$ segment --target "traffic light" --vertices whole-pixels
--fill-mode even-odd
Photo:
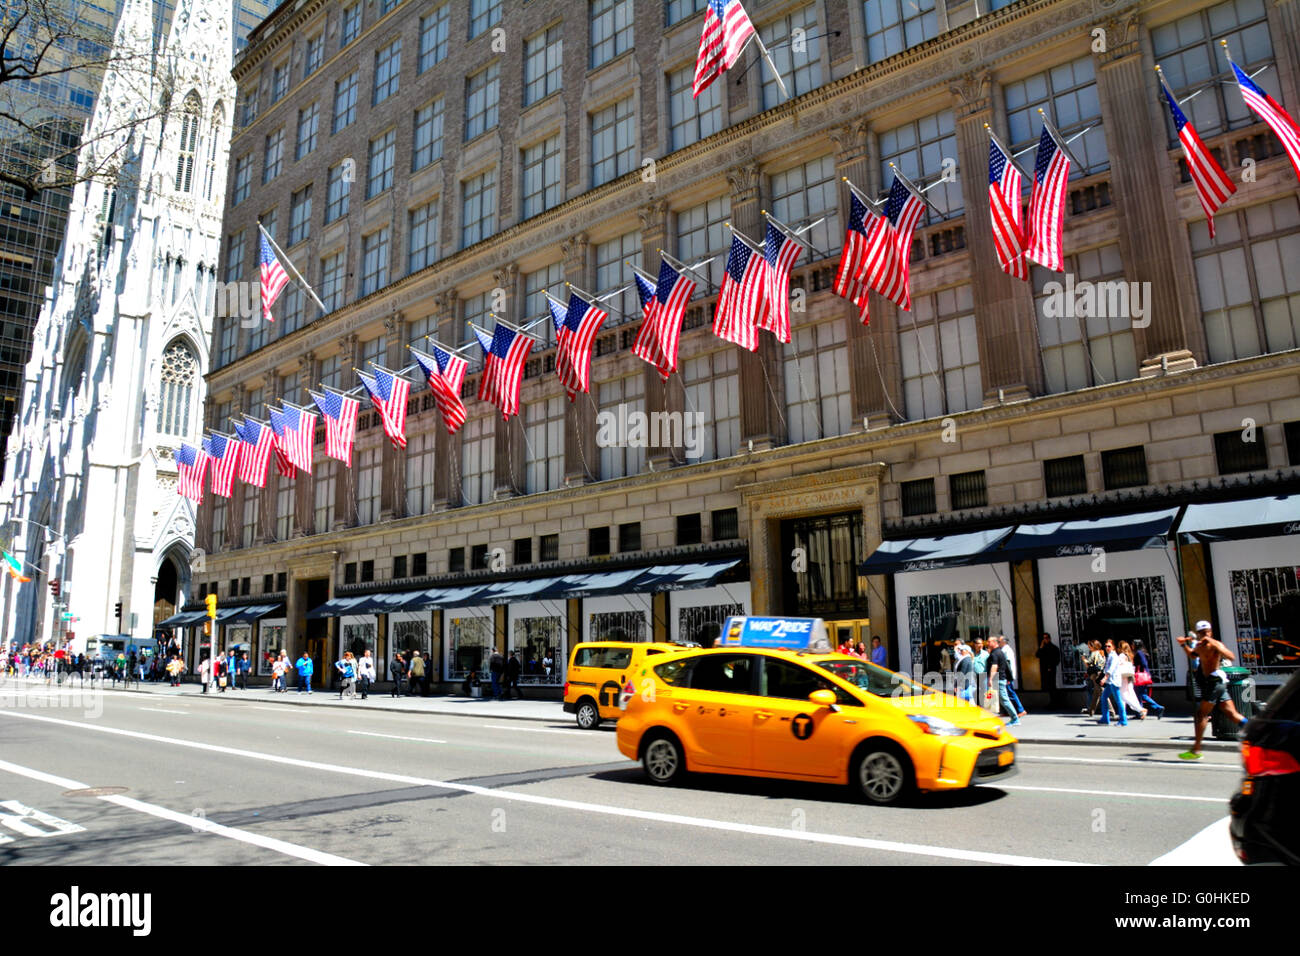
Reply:
[[[120,623],[122,617],[123,607],[122,602],[117,602],[115,606],[115,616]]]
[[[61,580],[56,578],[50,581],[49,585],[52,595],[55,600],[59,599],[61,591]]]
[[[207,610],[207,616],[211,619],[215,619],[217,615],[217,594],[207,594],[204,599]]]

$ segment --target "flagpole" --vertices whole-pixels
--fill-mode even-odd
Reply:
[[[937,215],[942,218],[943,214],[931,203],[926,199],[924,195],[901,171],[894,162],[890,161],[890,167],[895,177],[902,182],[907,189],[928,208]]]
[[[707,283],[710,281],[708,276],[700,273],[697,271],[699,267],[712,262],[717,256],[711,256],[697,263],[693,266],[689,266],[674,257],[661,248],[657,250],[665,260],[667,260],[673,267],[679,271],[689,271]]]
[[[826,255],[800,236],[766,210],[761,210],[761,214],[765,217],[767,221],[775,227],[787,237],[796,242],[805,248],[820,255]],[[825,219],[824,217],[804,229],[810,229]]]
[[[444,344],[437,340],[432,338],[432,334],[427,334],[419,341],[431,341],[433,345],[446,351],[453,354],[458,354],[470,348],[470,344],[456,348]],[[408,349],[414,348],[414,343],[407,344]]]
[[[846,177],[841,177],[842,181],[847,184],[851,191],[860,201],[869,206],[872,212],[878,215],[882,202],[871,199],[867,194]]]
[[[784,98],[789,99],[790,97],[778,70],[767,49],[763,43],[756,29],[751,37],[756,44],[762,56],[766,61],[769,67],[772,71],[775,79],[782,92]]]
[[[579,298],[584,300],[590,305],[594,305],[614,296],[621,294],[629,287],[625,285],[616,290],[606,293],[602,296],[596,296],[581,289],[566,281],[565,285],[573,291]],[[615,309],[621,316],[626,314],[619,308],[611,304],[607,307]]]
[[[644,280],[652,284],[657,284],[657,278],[651,276],[631,262],[625,259],[625,265],[627,266]]]
[[[1076,168],[1083,168],[1073,154],[1069,149],[1067,144],[1046,115],[1045,111],[1040,107],[1038,111],[1043,120],[1044,125],[1047,130],[1059,149],[1063,151],[1067,157]]]
[[[1015,162],[1015,157],[1011,151],[997,135],[989,124],[985,122],[984,127],[988,133],[991,139],[998,147],[1015,170],[1021,174],[1022,178],[1026,178],[1023,170]]]
[[[521,326],[513,324],[494,313],[490,311],[487,313],[499,323],[503,324],[520,334],[527,334],[528,330],[532,328],[547,318],[547,315]],[[529,336],[534,338],[536,341],[536,336]]]
[[[751,251],[760,255],[765,254],[765,250],[729,222],[723,224],[732,232],[733,236],[740,239]]]
[[[287,263],[297,279],[324,313],[329,311],[309,283],[305,280],[288,255],[278,245],[258,220],[257,224],[260,232],[267,240],[274,250]]]

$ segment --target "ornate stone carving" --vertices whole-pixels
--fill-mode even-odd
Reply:
[[[340,361],[341,365],[350,368],[355,365],[358,352],[358,337],[355,333],[351,333],[342,337],[339,341],[340,353]]]
[[[869,125],[866,119],[859,119],[832,129],[829,134],[836,147],[836,164],[842,166],[868,157]]]
[[[657,199],[638,208],[637,212],[641,231],[644,238],[659,236],[664,234],[666,227],[668,204],[666,199]]]
[[[957,111],[961,118],[988,111],[990,107],[990,95],[992,84],[992,74],[988,71],[967,73],[950,85],[949,90],[957,101]]]
[[[1137,13],[1133,12],[1125,16],[1111,18],[1104,23],[1106,46],[1105,51],[1097,53],[1098,58],[1105,64],[1140,54],[1139,37],[1140,22]]]
[[[580,232],[561,243],[561,250],[562,258],[566,261],[572,261],[585,262],[586,255],[589,244],[589,236],[584,232]]]
[[[738,165],[728,170],[726,174],[731,193],[731,201],[733,208],[739,204],[757,200],[759,177],[759,164],[750,162]]]

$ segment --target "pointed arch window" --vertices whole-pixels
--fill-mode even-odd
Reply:
[[[183,342],[176,341],[164,352],[160,377],[161,389],[157,430],[160,434],[184,437],[190,434],[191,409],[198,372],[198,360],[193,351]]]
[[[200,103],[196,95],[192,93],[185,100],[181,121],[180,139],[178,147],[175,187],[177,191],[187,193],[191,191],[198,132]]]
[[[213,198],[213,193],[216,175],[217,154],[219,146],[223,114],[222,104],[218,103],[213,112],[211,121],[204,178],[204,198],[210,202]]]

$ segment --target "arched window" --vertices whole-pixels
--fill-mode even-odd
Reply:
[[[188,436],[191,416],[190,411],[195,383],[198,376],[198,359],[183,342],[177,341],[168,347],[163,356],[161,374],[161,388],[157,429],[160,434],[182,437]]]
[[[198,133],[200,104],[197,96],[192,93],[185,100],[181,121],[180,139],[178,147],[175,187],[176,191],[189,193],[191,190]]]
[[[213,197],[217,159],[223,116],[223,104],[219,102],[213,110],[208,145],[205,175],[204,193],[205,199],[211,201]]]

